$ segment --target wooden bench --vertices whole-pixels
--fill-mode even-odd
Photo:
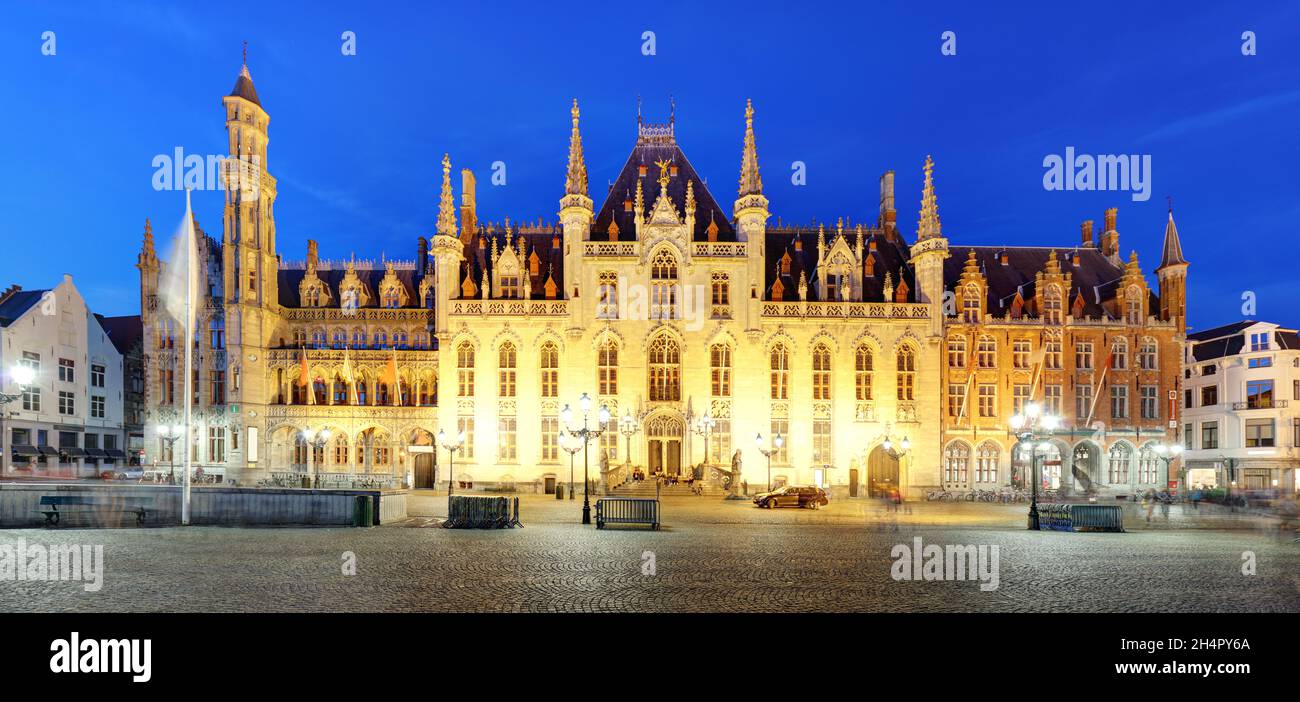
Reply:
[[[607,497],[596,500],[596,527],[601,530],[608,523],[647,524],[654,530],[658,530],[660,526],[659,515],[659,501],[655,499],[618,497]]]
[[[85,495],[45,495],[40,498],[38,512],[44,515],[46,525],[55,526],[59,524],[61,515],[85,513],[124,512],[135,514],[137,525],[144,525],[147,515],[146,504],[152,503],[152,498],[134,497],[127,500],[116,499],[109,497],[104,498]],[[83,509],[58,509],[62,507],[79,507]],[[119,506],[124,503],[128,506]]]

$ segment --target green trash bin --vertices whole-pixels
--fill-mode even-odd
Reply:
[[[557,500],[564,500],[564,485],[557,483],[555,489],[555,495]]]
[[[356,502],[354,510],[354,526],[361,527],[367,527],[372,526],[374,521],[373,500],[371,496],[363,495],[356,496]]]

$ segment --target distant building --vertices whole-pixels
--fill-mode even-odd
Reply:
[[[140,315],[109,317],[96,316],[104,329],[108,332],[110,340],[123,356],[123,417],[126,440],[125,449],[131,466],[140,466],[144,453],[144,429],[146,404],[144,371],[143,330]]]
[[[1300,352],[1300,338],[1296,331],[1268,322],[1247,320],[1188,334],[1183,367],[1182,430],[1187,484],[1252,489],[1280,488],[1290,492],[1300,490]]]
[[[5,477],[52,477],[71,478],[96,477],[99,473],[125,464],[124,438],[122,357],[95,315],[91,314],[69,275],[53,289],[25,291],[15,285],[0,295],[0,392],[19,397],[5,407],[0,434],[0,467]],[[18,364],[31,369],[35,376],[29,385],[16,385],[13,370]]]

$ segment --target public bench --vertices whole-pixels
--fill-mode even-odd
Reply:
[[[658,530],[660,526],[659,511],[659,501],[655,499],[619,497],[607,497],[596,500],[596,527],[602,530],[607,523],[646,524],[650,525],[653,530]]]
[[[1077,532],[1088,531],[1123,532],[1122,508],[1117,505],[1047,503],[1038,506],[1040,528],[1052,530]]]
[[[59,524],[61,516],[71,514],[88,513],[103,514],[109,512],[135,513],[137,525],[144,525],[147,515],[146,505],[152,503],[152,498],[144,497],[134,497],[126,499],[116,499],[109,497],[99,497],[87,495],[45,495],[40,498],[38,512],[44,515],[46,525],[55,526]]]

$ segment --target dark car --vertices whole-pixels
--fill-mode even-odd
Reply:
[[[820,488],[812,486],[784,486],[772,491],[759,494],[753,500],[754,504],[760,507],[770,508],[794,506],[816,509],[829,503],[829,499],[825,491]]]

